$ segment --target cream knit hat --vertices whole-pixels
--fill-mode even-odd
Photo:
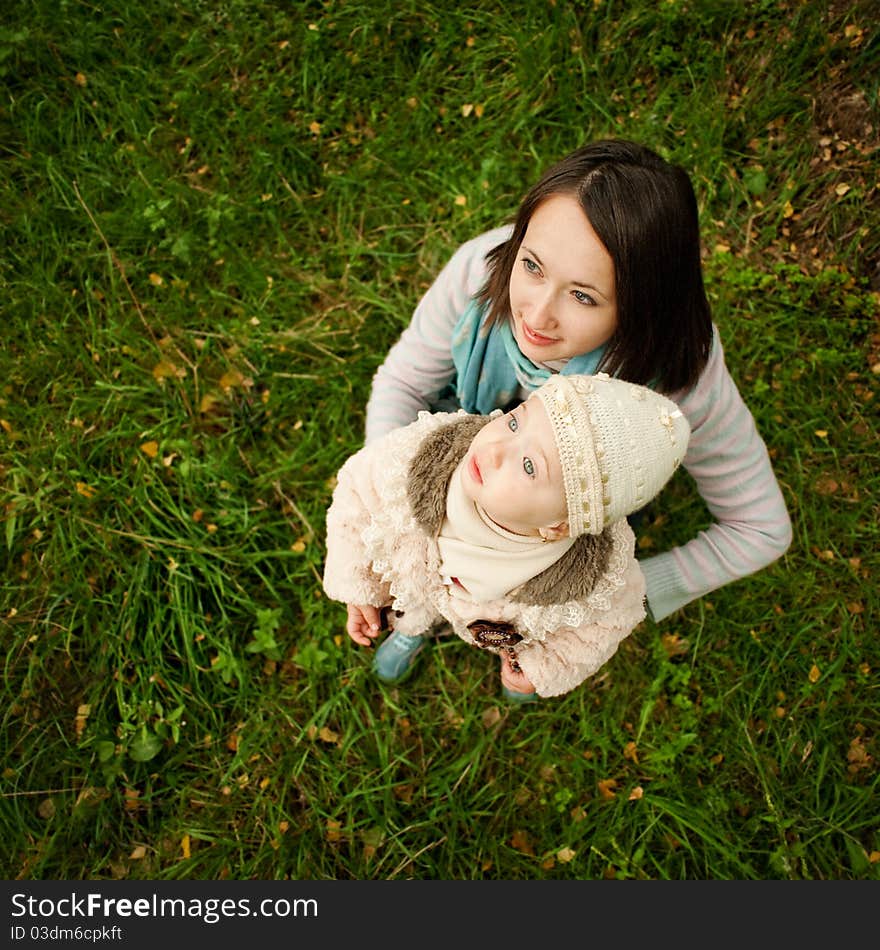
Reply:
[[[690,435],[690,425],[674,402],[650,389],[601,374],[593,375],[554,375],[532,394],[544,403],[553,429],[564,478],[570,535],[600,534],[605,526],[638,510],[654,497],[670,478],[685,455]]]

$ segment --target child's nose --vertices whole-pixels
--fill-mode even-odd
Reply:
[[[488,456],[490,464],[497,469],[502,463],[504,458],[505,448],[503,442],[499,440],[495,440],[489,445]]]

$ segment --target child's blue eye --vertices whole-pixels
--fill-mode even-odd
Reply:
[[[530,478],[535,476],[535,467],[531,459],[526,456],[523,460],[523,468],[525,472]]]
[[[508,426],[510,430],[515,432],[518,428],[518,422],[516,418],[513,414],[510,414],[508,418]]]

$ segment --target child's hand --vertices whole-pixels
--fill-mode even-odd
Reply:
[[[379,608],[367,605],[358,605],[348,604],[347,609],[347,618],[346,629],[351,639],[356,643],[363,646],[370,646],[375,638],[381,631],[381,621]]]
[[[521,670],[519,672],[515,672],[507,655],[503,654],[501,657],[501,676],[502,684],[510,690],[522,693],[531,693],[535,692],[535,687]]]

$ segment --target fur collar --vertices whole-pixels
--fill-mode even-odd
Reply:
[[[407,482],[407,495],[415,520],[425,533],[434,539],[439,533],[445,512],[447,488],[452,475],[474,437],[489,420],[486,416],[469,415],[438,428],[428,435],[417,450],[409,466]],[[584,599],[589,596],[597,581],[606,571],[613,544],[611,535],[607,528],[599,535],[580,535],[565,555],[549,568],[516,589],[510,596],[516,602],[543,606]]]

